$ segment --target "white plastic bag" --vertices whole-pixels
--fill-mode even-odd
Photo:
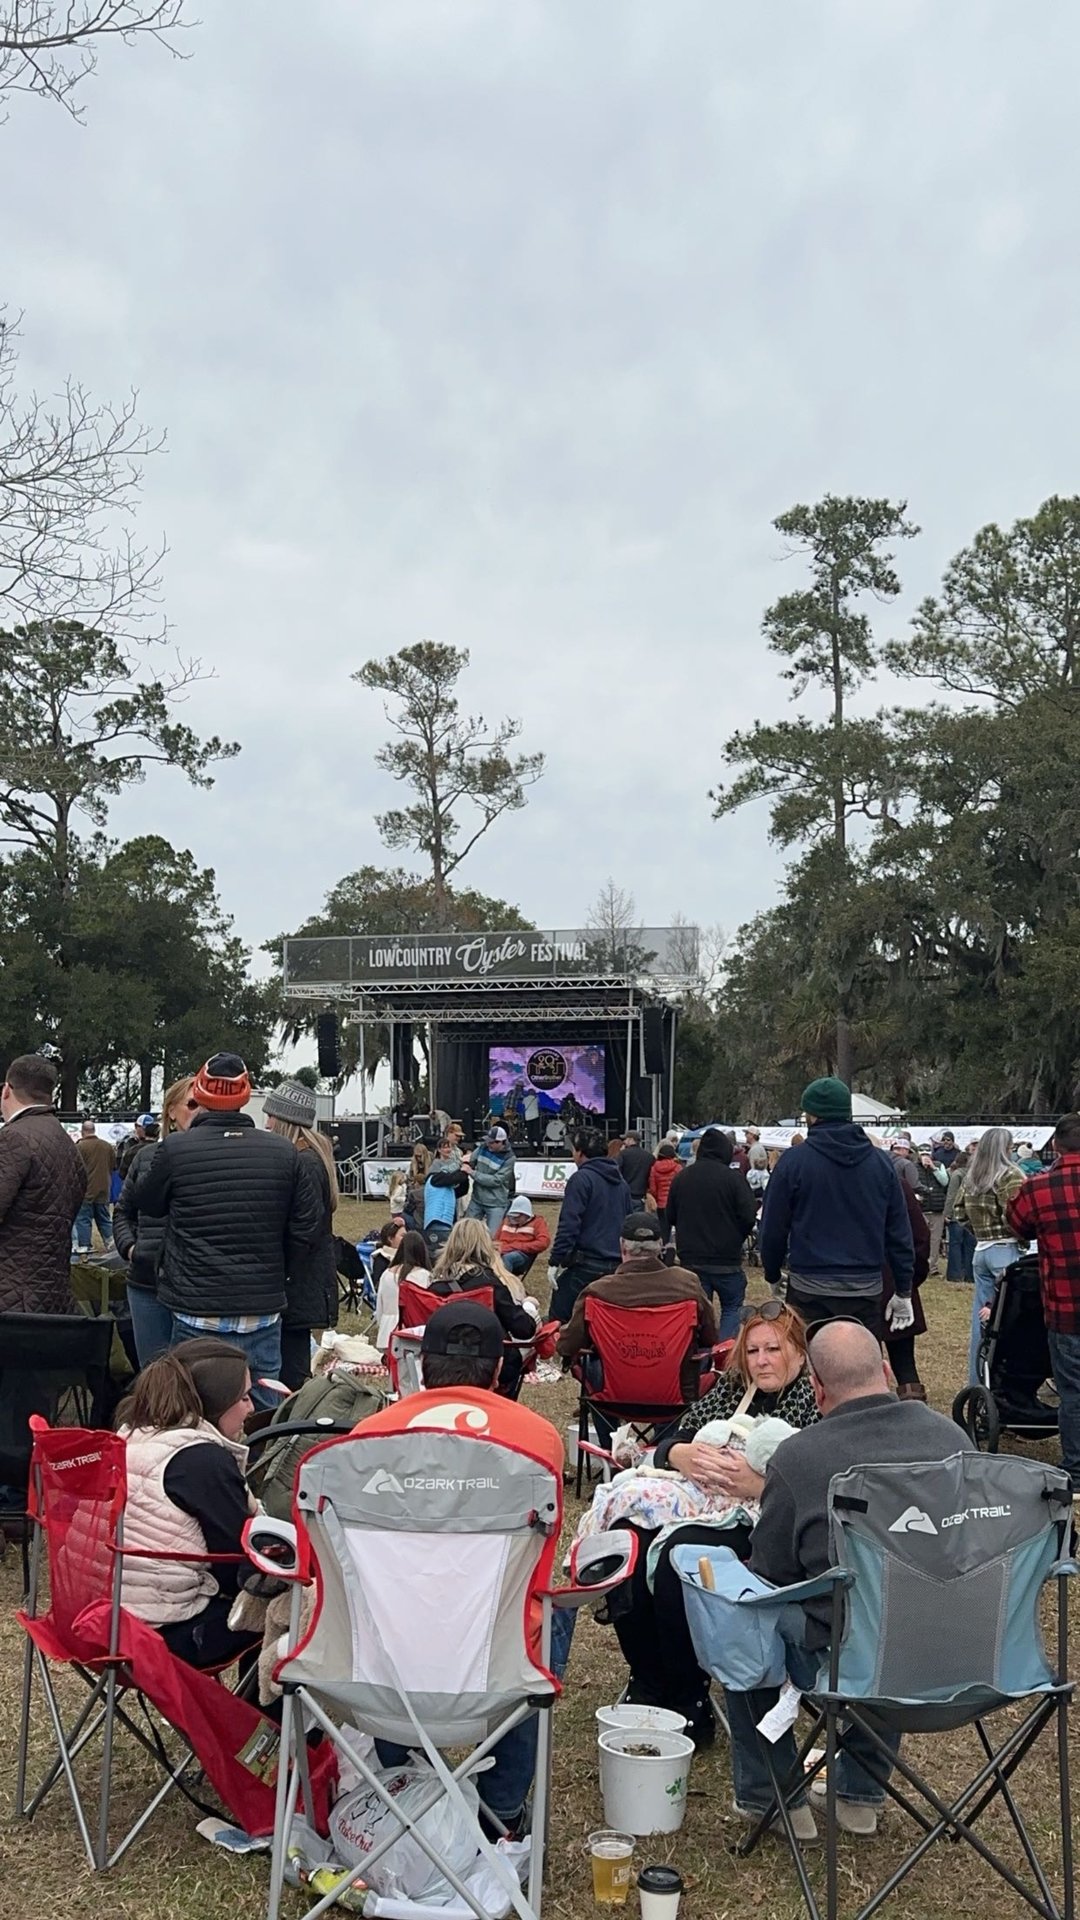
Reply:
[[[362,1786],[338,1799],[330,1813],[330,1835],[337,1855],[349,1865],[361,1865],[391,1830],[398,1830],[398,1838],[362,1876],[377,1894],[444,1905],[455,1897],[448,1881],[409,1833],[399,1830],[389,1809],[371,1787]],[[465,1879],[478,1852],[476,1826],[443,1794],[417,1824],[457,1877]],[[412,1765],[382,1772],[382,1782],[398,1806],[412,1818],[440,1783],[431,1768]],[[466,1779],[459,1786],[474,1815],[480,1799],[475,1786]]]

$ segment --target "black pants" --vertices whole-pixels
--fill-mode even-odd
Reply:
[[[916,1361],[914,1333],[910,1332],[897,1335],[892,1335],[887,1339],[886,1347],[890,1365],[898,1384],[903,1385],[920,1383]]]
[[[291,1327],[283,1325],[281,1331],[281,1381],[294,1392],[311,1376],[311,1330],[303,1327]]]
[[[724,1530],[689,1522],[668,1537],[660,1554],[652,1591],[646,1577],[648,1551],[655,1534],[634,1527],[639,1543],[638,1560],[629,1586],[618,1590],[624,1604],[610,1607],[612,1622],[629,1669],[633,1696],[639,1704],[654,1704],[685,1715],[692,1727],[709,1717],[709,1676],[699,1667],[687,1622],[681,1581],[670,1563],[671,1550],[680,1545],[727,1545],[742,1558],[749,1552],[750,1529],[742,1526]]]
[[[880,1341],[885,1332],[881,1294],[801,1294],[795,1285],[789,1282],[786,1296],[788,1305],[798,1312],[807,1324],[838,1318],[854,1319],[867,1326]]]
[[[257,1650],[258,1640],[251,1632],[235,1633],[228,1626],[228,1617],[235,1595],[219,1594],[212,1597],[202,1611],[189,1620],[167,1624],[157,1630],[171,1652],[186,1663],[198,1668],[207,1668],[221,1665],[253,1647]]]

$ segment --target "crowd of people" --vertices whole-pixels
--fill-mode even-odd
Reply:
[[[915,1340],[926,1325],[918,1290],[936,1263],[972,1291],[971,1370],[998,1277],[1036,1246],[1066,1469],[1080,1488],[1080,1114],[1060,1120],[1045,1162],[1000,1126],[963,1151],[947,1131],[924,1152],[902,1133],[886,1147],[853,1122],[849,1088],[825,1077],[804,1090],[805,1134],[780,1154],[767,1153],[756,1129],[703,1131],[686,1163],[671,1136],[653,1154],[633,1135],[611,1144],[598,1128],[581,1128],[553,1235],[517,1186],[507,1129],[493,1124],[471,1152],[452,1121],[432,1154],[418,1146],[390,1190],[391,1217],[376,1238],[376,1345],[384,1352],[399,1321],[405,1287],[439,1297],[421,1341],[422,1381],[437,1423],[440,1394],[476,1403],[476,1432],[516,1438],[562,1472],[565,1452],[558,1427],[518,1401],[522,1356],[543,1315],[527,1276],[546,1252],[559,1356],[574,1368],[588,1344],[587,1303],[596,1299],[628,1310],[692,1302],[693,1331],[681,1367],[682,1409],[658,1437],[645,1473],[630,1469],[599,1488],[579,1527],[632,1526],[641,1546],[634,1577],[610,1602],[610,1619],[627,1666],[626,1699],[677,1709],[700,1747],[716,1738],[708,1675],[699,1668],[671,1558],[675,1546],[723,1538],[762,1578],[780,1585],[815,1576],[828,1565],[827,1494],[830,1477],[853,1461],[938,1461],[972,1444],[957,1426],[929,1408],[915,1364]],[[266,1098],[264,1129],[246,1113],[252,1087],[242,1059],[222,1052],[166,1089],[160,1117],[145,1114],[117,1157],[88,1121],[73,1142],[55,1114],[56,1069],[36,1054],[10,1063],[0,1096],[0,1310],[55,1314],[72,1310],[70,1262],[96,1232],[124,1261],[137,1375],[116,1417],[128,1447],[128,1539],[145,1553],[236,1556],[253,1503],[244,1470],[246,1429],[309,1374],[314,1339],[338,1321],[337,1178],[309,1089],[287,1081]],[[159,1630],[170,1650],[197,1666],[216,1665],[242,1650],[231,1620],[237,1569],[139,1559],[125,1575],[124,1605]],[[752,1819],[768,1805],[770,1785],[754,1733],[762,1698],[728,1695],[736,1809]],[[536,1734],[528,1722],[496,1749],[492,1806],[512,1833],[525,1827]],[[839,1821],[854,1835],[874,1832],[884,1784],[853,1743],[841,1762]],[[803,1685],[829,1635],[828,1616],[811,1602],[784,1628],[791,1678]],[[703,1395],[700,1357],[720,1348],[726,1363]],[[747,1306],[750,1262],[759,1264],[765,1298]],[[566,1665],[573,1615],[566,1615],[552,1665]],[[810,1803],[792,1811],[800,1837],[813,1836]]]

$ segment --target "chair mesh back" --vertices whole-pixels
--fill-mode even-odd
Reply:
[[[102,1431],[66,1428],[37,1432],[34,1439],[32,1473],[33,1510],[45,1529],[48,1551],[51,1627],[75,1656],[80,1650],[74,1622],[89,1605],[111,1600],[115,1565],[112,1543],[126,1492],[125,1447],[120,1436]]]
[[[590,1392],[589,1399],[631,1407],[681,1408],[684,1403],[680,1377],[682,1365],[693,1341],[698,1311],[693,1300],[676,1301],[668,1305],[626,1308],[586,1295],[584,1311],[588,1340],[602,1360],[604,1385],[599,1392]]]
[[[1057,1521],[1068,1507],[1068,1479],[1059,1469],[1016,1457],[960,1453],[942,1462],[858,1467],[834,1478],[830,1487],[830,1518],[834,1559],[855,1571],[840,1662],[840,1690],[848,1694],[913,1702],[944,1702],[978,1691],[999,1695],[1027,1694],[1053,1683],[1038,1628],[1038,1597],[1057,1550]]]

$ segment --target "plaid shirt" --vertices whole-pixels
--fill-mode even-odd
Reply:
[[[1063,1154],[1050,1170],[1030,1177],[1009,1204],[1008,1215],[1011,1224],[1021,1237],[1037,1239],[1044,1310],[1047,1327],[1058,1333],[1080,1335],[1080,1152]]]

